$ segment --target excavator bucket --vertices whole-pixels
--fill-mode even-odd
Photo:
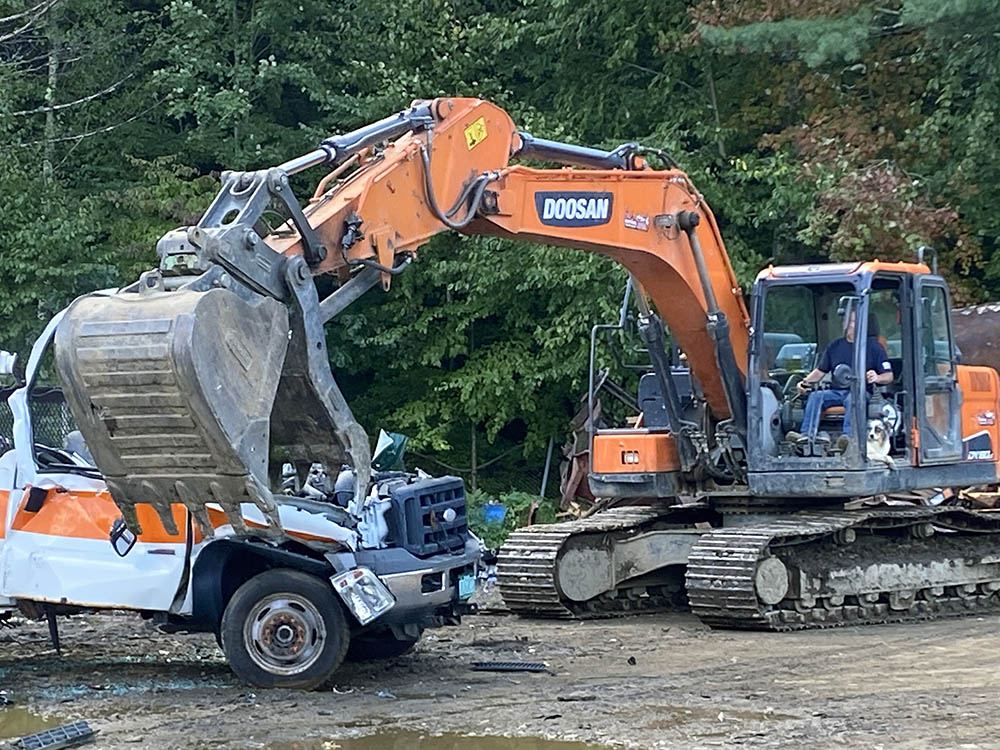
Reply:
[[[285,305],[265,296],[241,296],[223,287],[202,291],[163,291],[161,286],[113,296],[89,296],[78,299],[68,311],[56,335],[56,363],[68,403],[112,495],[130,529],[141,532],[134,506],[144,503],[153,506],[168,533],[178,533],[170,505],[183,503],[207,537],[213,533],[205,503],[219,504],[236,532],[245,532],[241,503],[253,503],[262,511],[273,531],[281,528],[276,507],[268,488],[270,420],[288,346],[289,317]]]

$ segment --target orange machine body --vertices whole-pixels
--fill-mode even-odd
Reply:
[[[669,472],[680,471],[680,464],[674,435],[664,432],[651,432],[641,429],[617,429],[603,430],[594,436],[593,448],[592,471],[596,474],[607,474]]]
[[[627,269],[639,290],[641,312],[651,302],[686,359],[708,419],[697,425],[708,444],[720,437],[713,427],[727,420],[749,419],[755,392],[755,374],[750,372],[751,319],[712,211],[683,170],[651,168],[635,149],[593,153],[622,157],[573,160],[579,147],[550,143],[539,150],[536,139],[518,132],[508,114],[493,104],[472,98],[444,98],[420,103],[421,121],[408,121],[411,128],[378,150],[356,151],[323,180],[305,214],[326,254],[311,265],[312,274],[333,273],[342,284],[352,278],[352,266],[379,264],[385,289],[397,264],[438,233],[453,230],[586,250],[612,259]],[[593,435],[592,472],[597,475],[693,473],[692,442],[663,430],[599,430]],[[966,459],[995,461],[996,427],[997,376],[969,368],[960,370]],[[801,480],[808,476],[827,494],[839,493],[841,485],[827,481],[820,472],[789,471],[787,461],[775,448],[758,457],[758,426],[744,423],[747,478],[750,494],[785,496],[802,491]],[[924,263],[893,263],[876,260],[850,263],[769,267],[758,274],[758,285],[821,278],[840,281],[888,273],[912,278],[932,274]],[[305,255],[304,243],[290,224],[266,238],[268,246],[281,253]],[[894,482],[941,482],[954,462],[932,458],[912,464],[923,476]],[[718,444],[730,466],[718,475],[728,484],[738,475],[742,449]],[[860,473],[843,476],[857,482],[859,495],[885,489],[880,476],[857,480]],[[511,161],[526,157],[582,166],[544,169]],[[853,470],[866,466],[863,451],[850,458]],[[909,448],[919,449],[920,435],[914,432]]]
[[[987,367],[960,365],[957,369],[958,382],[963,395],[961,417],[965,459],[973,460],[997,460],[996,454],[1000,440],[1000,426],[997,421],[997,416],[1000,409],[1000,377],[994,369]]]

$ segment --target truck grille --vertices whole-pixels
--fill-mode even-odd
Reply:
[[[442,477],[421,480],[391,489],[391,511],[387,516],[391,536],[398,544],[417,557],[425,557],[443,553],[463,553],[468,535],[468,523],[463,480],[456,477]],[[447,509],[453,509],[455,516],[451,521],[444,520]]]

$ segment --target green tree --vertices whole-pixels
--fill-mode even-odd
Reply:
[[[700,4],[693,10],[700,42],[743,69],[748,62],[767,72],[770,82],[763,90],[765,106],[780,115],[758,123],[756,146],[747,163],[788,166],[775,184],[775,196],[797,194],[786,228],[796,244],[788,255],[821,259],[910,258],[918,245],[931,243],[943,251],[944,264],[962,301],[998,293],[991,257],[996,235],[995,219],[985,208],[997,179],[991,149],[981,165],[984,143],[995,139],[996,2],[928,2],[913,0],[887,6],[844,0],[807,5],[769,2]]]

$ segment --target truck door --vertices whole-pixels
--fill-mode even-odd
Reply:
[[[915,312],[914,329],[915,411],[919,443],[918,458],[920,465],[959,461],[962,455],[961,410],[961,393],[957,385],[956,366],[950,323],[950,300],[946,284],[942,278],[933,275],[915,278]]]
[[[34,431],[45,415],[35,409],[31,396],[40,367],[63,313],[51,320],[33,347],[25,372],[27,383],[8,399],[13,417],[14,451],[0,459],[0,491],[8,490],[3,543],[0,547],[0,593],[6,597],[77,605],[167,611],[182,599],[188,574],[189,538],[186,508],[175,505],[174,516],[179,533],[170,535],[147,505],[148,518],[141,518],[144,532],[133,547],[120,555],[112,544],[109,533],[120,514],[96,468],[76,465],[73,458],[57,446],[44,447],[42,430]]]

